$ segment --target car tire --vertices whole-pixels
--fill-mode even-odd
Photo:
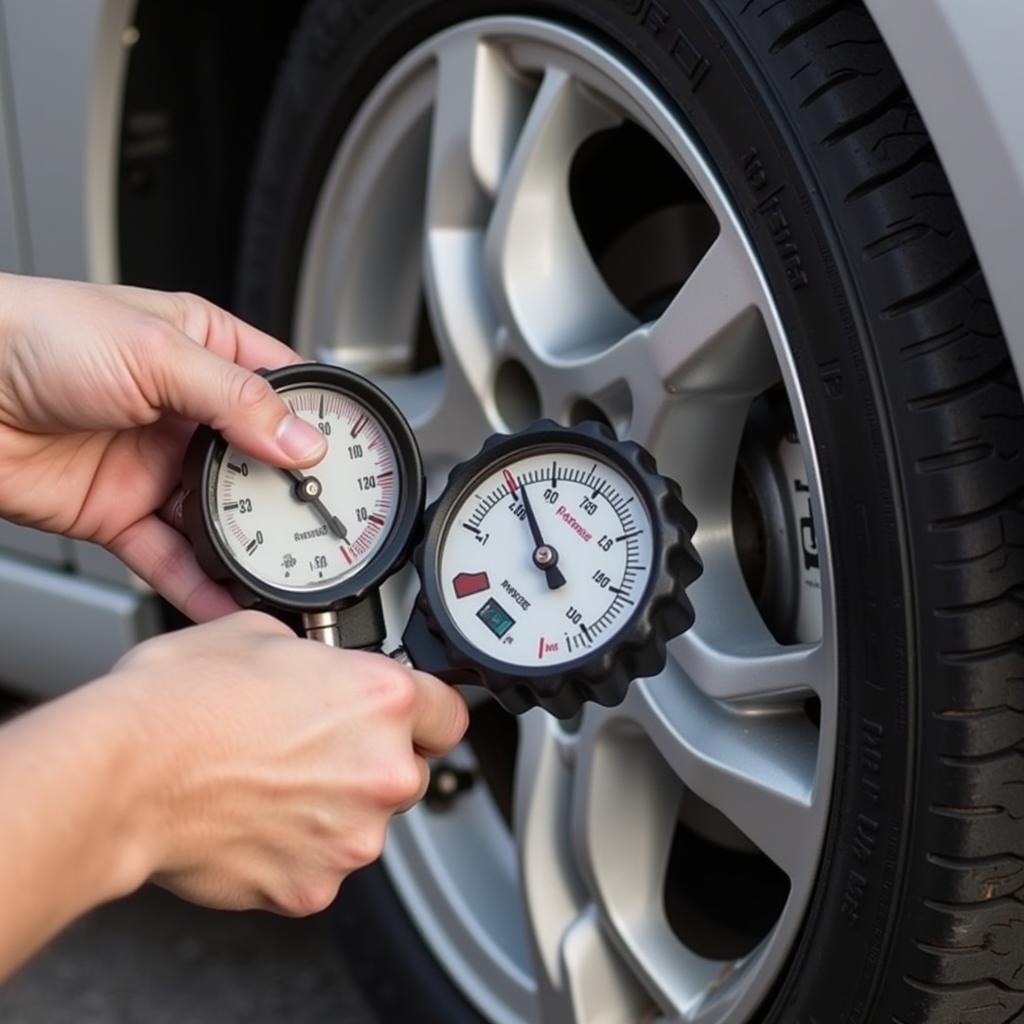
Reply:
[[[839,728],[830,817],[813,898],[781,979],[751,1019],[768,1024],[926,1024],[1007,1024],[1024,1012],[1024,844],[1020,749],[1024,733],[1021,588],[1024,581],[1022,406],[1020,391],[976,255],[934,147],[878,31],[857,0],[384,0],[312,0],[298,29],[277,87],[255,171],[239,278],[240,311],[284,339],[292,334],[298,281],[311,217],[331,160],[366,95],[404,54],[432,34],[468,19],[513,12],[568,25],[602,41],[653,82],[699,139],[744,222],[786,327],[821,466],[823,498],[831,529],[839,647]],[[476,1016],[436,962],[379,867],[346,883],[339,906],[350,953],[386,1020],[467,1022]]]

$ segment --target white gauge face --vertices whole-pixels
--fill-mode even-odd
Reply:
[[[325,386],[299,386],[280,390],[294,413],[319,429],[328,442],[328,452],[320,463],[296,476],[253,460],[229,446],[209,485],[213,516],[220,538],[237,565],[266,584],[286,591],[312,591],[331,587],[354,575],[376,554],[392,530],[401,498],[397,459],[392,442],[378,419],[357,400]]]
[[[469,489],[449,517],[439,559],[440,586],[447,613],[466,640],[482,653],[515,667],[541,668],[575,660],[610,641],[632,615],[650,580],[653,545],[649,513],[633,485],[620,471],[581,449],[540,452],[511,460]]]

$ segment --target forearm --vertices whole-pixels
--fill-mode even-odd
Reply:
[[[132,714],[102,682],[24,715],[0,728],[0,980],[79,915],[142,884],[148,872],[139,795],[142,787],[137,751],[144,747]]]

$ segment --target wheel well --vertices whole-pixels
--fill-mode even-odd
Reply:
[[[139,0],[129,41],[134,40],[126,78],[118,164],[117,198],[120,277],[124,282],[151,287],[191,290],[229,307],[232,303],[239,232],[250,172],[259,140],[266,108],[294,26],[305,2],[252,3],[247,0],[175,0]]]

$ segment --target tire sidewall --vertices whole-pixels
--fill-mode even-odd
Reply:
[[[304,244],[319,191],[346,128],[373,87],[402,55],[436,32],[472,17],[515,14],[550,18],[597,36],[654,81],[700,140],[760,257],[788,337],[814,435],[829,523],[839,645],[839,715],[833,801],[819,878],[803,933],[766,1021],[799,1024],[837,1020],[860,1020],[867,1014],[898,906],[915,759],[910,671],[912,594],[901,532],[900,492],[884,395],[877,379],[877,343],[857,294],[874,283],[854,274],[853,243],[839,240],[859,232],[855,223],[839,223],[828,166],[814,159],[776,94],[789,71],[785,60],[772,58],[767,27],[742,14],[740,0],[533,0],[503,4],[486,0],[393,0],[375,5],[316,1],[306,16],[315,26],[294,51],[264,139],[251,201],[239,283],[241,313],[281,337],[290,336]]]

